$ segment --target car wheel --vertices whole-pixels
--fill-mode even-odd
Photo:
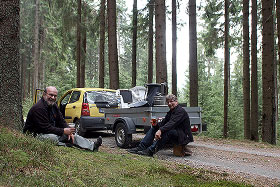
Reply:
[[[130,144],[132,141],[132,134],[128,134],[128,132],[127,127],[123,124],[125,123],[118,123],[116,127],[115,134],[115,139],[117,146],[121,147],[122,148],[127,148]]]
[[[76,133],[79,135],[84,137],[86,133],[86,132],[82,127],[81,122],[80,124],[80,120],[76,120],[75,123]]]

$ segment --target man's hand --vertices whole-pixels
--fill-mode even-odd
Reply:
[[[74,138],[75,128],[64,128],[64,134],[67,135],[68,135],[68,140],[72,139],[72,143],[74,143]]]
[[[161,130],[158,130],[155,135],[155,139],[157,140],[161,138]]]
[[[67,135],[71,135],[75,133],[75,128],[64,128],[64,134]]]
[[[74,143],[74,134],[70,134],[72,135],[68,135],[68,140],[70,140],[71,138],[73,145]]]

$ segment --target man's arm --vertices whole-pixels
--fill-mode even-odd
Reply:
[[[68,128],[69,128],[68,124],[67,123],[63,117],[63,116],[57,105],[54,107],[56,107],[57,115],[58,119],[59,127]]]
[[[163,133],[170,130],[175,128],[183,121],[185,116],[185,112],[181,110],[178,110],[178,109],[172,113],[170,117],[170,120],[164,124],[164,125],[160,127],[161,133]]]
[[[60,136],[64,134],[64,128],[61,128],[53,126],[50,121],[48,115],[48,111],[45,109],[41,108],[37,108],[37,109],[32,112],[34,112],[32,118],[33,116],[33,122],[36,127],[35,128],[37,132],[35,133],[40,133],[49,134],[49,133],[58,135]]]

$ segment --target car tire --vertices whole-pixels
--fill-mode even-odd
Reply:
[[[86,130],[84,130],[81,124],[79,119],[78,118],[75,122],[76,133],[79,135],[84,137],[86,134]]]
[[[131,144],[132,140],[132,134],[128,134],[128,130],[124,123],[121,122],[116,125],[115,134],[115,139],[117,146],[122,148],[126,148]]]

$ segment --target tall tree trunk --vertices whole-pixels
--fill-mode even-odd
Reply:
[[[27,70],[27,65],[26,58],[25,54],[22,54],[21,57],[22,66],[21,67],[21,80],[22,90],[21,88],[22,92],[22,99],[25,100],[26,98],[26,94],[28,89],[27,88],[26,82]]]
[[[167,73],[166,54],[166,17],[165,4],[165,0],[155,0],[155,17],[156,37],[156,82],[159,83],[167,83]]]
[[[45,85],[45,60],[43,58],[42,51],[44,47],[45,37],[45,30],[43,26],[44,22],[43,18],[44,18],[43,14],[42,16],[43,10],[40,16],[40,22],[39,26],[40,24],[39,31],[40,31],[39,34],[39,55],[40,53],[39,57],[40,61],[39,70],[39,88],[43,88],[45,87],[44,83]]]
[[[34,52],[33,61],[34,65],[33,76],[33,90],[37,89],[39,86],[39,23],[40,5],[40,0],[36,0],[35,15],[35,21],[34,38]]]
[[[225,0],[225,31],[224,35],[225,39],[224,54],[225,57],[224,62],[224,122],[223,137],[226,138],[228,137],[228,106],[229,88],[229,0]]]
[[[249,48],[249,0],[243,0],[243,102],[244,106],[243,110],[244,114],[244,138],[246,139],[250,139],[250,71],[249,67],[250,65],[250,58],[249,53],[250,55]]]
[[[262,76],[263,98],[263,102],[262,125],[262,141],[267,142],[271,144],[276,144],[276,117],[275,113],[276,109],[275,86],[275,82],[274,75],[275,77],[274,69],[275,65],[274,64],[274,38],[273,15],[273,1],[262,0],[262,14],[263,18],[262,23],[263,27],[262,34],[263,38],[262,43]]]
[[[83,88],[85,87],[85,71],[86,55],[87,38],[87,9],[86,4],[87,3],[83,2],[83,14],[84,12],[83,19],[83,26],[81,30],[82,30],[82,42],[81,58],[81,62],[80,67],[81,65],[80,78],[80,87]]]
[[[137,6],[137,0],[134,0],[133,7],[133,32],[132,49],[132,87],[135,87],[136,85],[137,71],[136,66],[137,44],[137,13],[138,15]]]
[[[259,117],[258,112],[258,75],[257,56],[257,0],[252,0],[252,24],[251,29],[252,27],[251,38],[251,111],[251,118],[250,122],[251,122],[250,128],[251,134],[251,140],[257,141],[259,140],[258,125],[258,121]]]
[[[20,38],[19,34],[20,32],[19,28],[20,24],[20,0],[11,0],[9,1],[2,1],[0,8],[0,54],[0,83],[1,81],[0,93],[1,97],[0,98],[0,126],[6,126],[17,129],[22,129],[23,122],[22,109],[22,97],[21,86],[20,67],[19,52]]]
[[[77,72],[76,76],[77,86],[78,88],[81,87],[80,77],[81,75],[80,76],[81,66],[81,0],[77,0],[77,6],[78,4],[77,13],[77,37],[76,52],[76,56],[77,62],[76,60],[77,66]]]
[[[31,63],[29,63],[28,66],[28,83],[27,84],[28,94],[33,95],[33,91],[31,90],[32,88],[32,84],[31,86],[32,83],[31,78],[32,80],[31,75],[32,77],[31,73],[32,75],[31,70]],[[31,62],[31,61],[32,60],[28,61]]]
[[[109,0],[111,1],[107,1],[108,24],[108,40],[109,60],[109,66],[110,82],[110,86],[108,86],[112,89],[118,89],[119,87],[119,73],[118,58],[117,41],[117,37],[116,28],[117,30],[116,23],[116,0]]]
[[[150,0],[149,3],[149,33],[148,50],[148,83],[152,83],[153,81],[153,36],[154,34],[153,29],[154,23],[153,25],[154,11],[154,0]]]
[[[198,106],[198,73],[197,54],[197,40],[196,21],[196,0],[190,0],[189,3],[189,12],[190,10],[189,19],[189,35],[190,40],[189,45],[189,64],[190,82],[190,105],[191,107],[195,107]]]
[[[176,5],[177,1],[176,0],[172,0],[172,93],[177,96],[177,57],[177,46],[176,48],[177,42],[177,19],[176,21],[177,13],[177,9]]]
[[[99,30],[100,34],[99,49],[99,86],[100,88],[104,88],[104,78],[105,74],[104,65],[104,59],[105,41],[105,0],[101,0],[100,11],[99,15],[100,19],[99,27],[100,31]]]
[[[278,55],[278,58],[278,71],[279,71],[277,76],[279,81],[280,79],[280,77],[278,77],[280,74],[280,41],[279,43],[280,39],[280,0],[276,0],[276,13],[277,27],[277,31],[278,47],[278,51],[277,49],[278,54],[277,56],[276,54],[276,60]],[[278,97],[277,98],[277,112],[276,117],[277,115],[277,122],[279,118],[279,107],[278,100],[279,102],[279,97]],[[279,89],[277,89],[277,90],[279,94]],[[278,93],[277,95],[278,96]]]
[[[279,43],[280,39],[280,0],[276,0],[276,13],[277,25],[277,29],[278,45],[278,53],[279,67],[280,65],[280,41]],[[280,76],[280,73],[279,74]],[[280,78],[279,79],[280,81]]]

